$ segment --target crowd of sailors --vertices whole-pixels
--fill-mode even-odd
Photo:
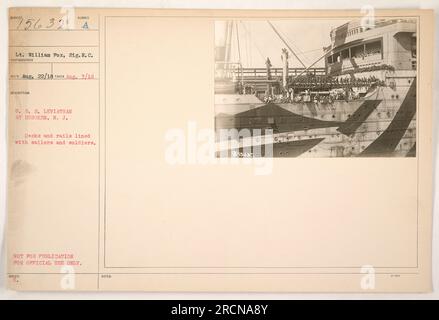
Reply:
[[[283,93],[279,94],[272,94],[266,93],[263,99],[265,103],[273,102],[276,103],[304,102],[325,103],[332,103],[333,101],[342,100],[349,101],[358,99],[367,92],[367,88],[361,88],[358,90],[354,90],[353,88],[335,89],[328,91],[312,91],[308,89],[299,92],[295,92],[291,87],[289,90]]]
[[[309,74],[311,75],[301,76],[292,80],[292,85],[296,86],[319,87],[334,87],[350,85],[351,86],[365,86],[380,82],[381,82],[378,78],[372,75],[365,77],[355,77],[351,76],[341,77],[335,77],[328,75],[317,75]]]
[[[297,78],[294,82],[290,83],[287,90],[282,90],[281,94],[274,94],[270,87],[268,87],[263,98],[264,102],[304,102],[331,103],[336,100],[343,100],[347,101],[359,99],[362,95],[363,97],[371,88],[385,84],[373,75],[367,77],[333,77],[324,75],[320,76],[312,75]]]

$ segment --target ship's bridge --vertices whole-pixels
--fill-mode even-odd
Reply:
[[[331,41],[331,45],[325,49],[326,54],[325,61],[328,74],[336,75],[351,72],[361,72],[367,70],[383,70],[387,69],[396,70],[416,70],[416,20],[404,19],[395,19],[391,20],[376,20],[374,26],[365,27],[358,21],[349,22],[334,29],[330,32]]]

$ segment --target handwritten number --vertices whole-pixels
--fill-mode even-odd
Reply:
[[[26,26],[24,29],[24,30],[28,30],[30,29],[32,25],[32,20],[34,19],[29,19],[25,22]]]
[[[51,18],[50,20],[49,18],[49,24],[45,27],[48,29],[52,28],[54,26],[55,22],[55,18]]]
[[[23,22],[23,18],[21,18],[19,23],[16,29],[19,30],[21,25]]]

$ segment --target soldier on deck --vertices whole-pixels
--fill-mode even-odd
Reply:
[[[288,91],[288,100],[291,102],[295,101],[294,100],[294,90],[291,86]]]

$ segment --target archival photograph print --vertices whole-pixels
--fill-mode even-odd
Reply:
[[[416,157],[416,89],[417,67],[417,19],[397,18],[356,19],[350,20],[316,19],[262,20],[227,20],[215,22],[215,131],[217,141],[234,141],[233,145],[228,144],[216,153],[218,157],[258,157],[262,156],[283,157]]]

